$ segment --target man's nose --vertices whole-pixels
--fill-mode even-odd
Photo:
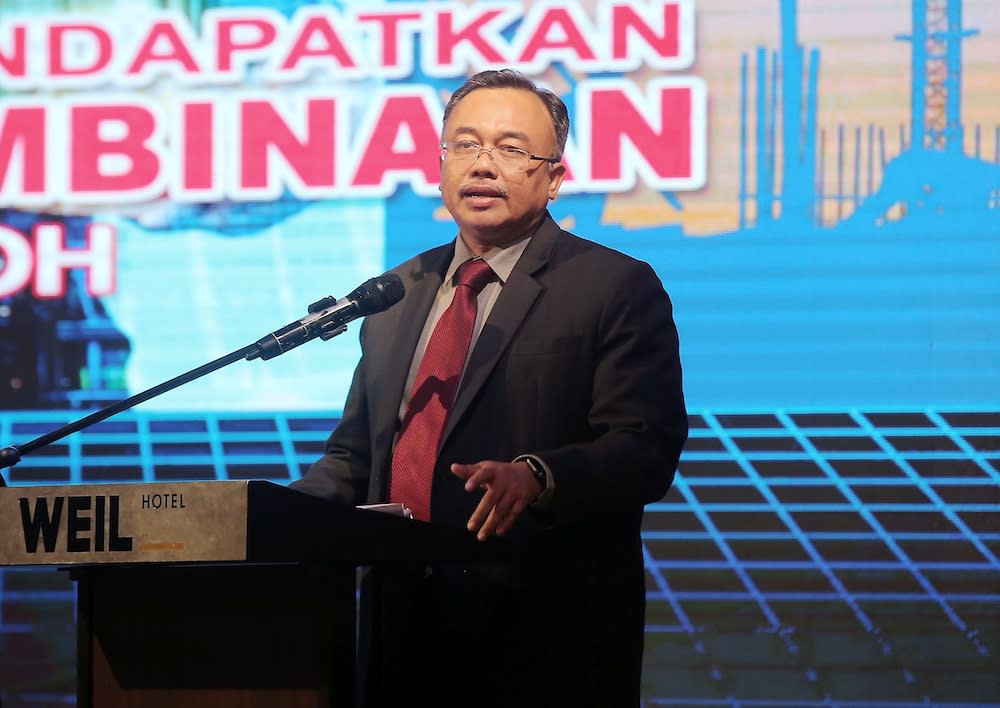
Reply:
[[[497,174],[497,167],[492,155],[491,151],[483,149],[472,163],[471,170],[473,174]]]

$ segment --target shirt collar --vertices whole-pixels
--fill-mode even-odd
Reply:
[[[531,239],[531,235],[503,247],[493,247],[482,256],[496,274],[501,283],[505,283],[517,262],[523,253]],[[460,265],[469,260],[476,257],[466,244],[460,234],[456,239],[455,254],[445,274],[445,282],[451,284]]]

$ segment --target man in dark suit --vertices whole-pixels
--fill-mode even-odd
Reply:
[[[664,496],[671,482],[687,432],[677,337],[668,296],[649,265],[561,230],[548,213],[547,202],[555,198],[567,169],[560,161],[570,126],[564,102],[513,70],[478,73],[454,94],[444,112],[440,191],[460,231],[455,241],[419,255],[395,268],[407,291],[400,305],[366,319],[361,331],[362,353],[340,422],[327,442],[325,455],[293,487],[353,505],[399,499],[436,523],[468,529],[482,539],[503,535],[516,550],[512,559],[463,567],[444,565],[371,575],[362,595],[362,644],[376,653],[362,682],[365,705],[636,707],[639,703],[645,593],[640,528],[643,506]],[[488,264],[486,283],[475,297],[472,343],[455,393],[421,361],[436,356],[435,329],[456,294],[455,273],[464,262],[479,258]],[[444,430],[422,437],[431,450],[414,453],[412,428],[439,397]],[[427,472],[413,472],[402,459],[428,460]],[[406,482],[424,473],[425,500]]]

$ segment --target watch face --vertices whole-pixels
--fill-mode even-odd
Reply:
[[[526,458],[525,460],[536,478],[544,489],[547,485],[547,475],[543,467],[535,460],[531,458]]]

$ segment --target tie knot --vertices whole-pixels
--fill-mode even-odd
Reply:
[[[492,278],[494,274],[492,269],[484,259],[476,258],[465,262],[459,266],[457,273],[458,285],[466,285],[477,295]]]

